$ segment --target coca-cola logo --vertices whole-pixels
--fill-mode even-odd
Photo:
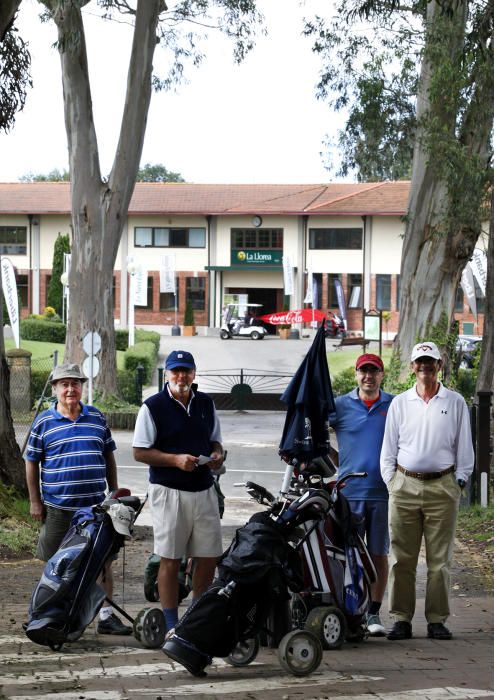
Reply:
[[[304,320],[300,312],[296,311],[290,311],[282,315],[278,314],[273,314],[269,316],[269,320],[268,322],[274,325],[283,324],[302,323]]]

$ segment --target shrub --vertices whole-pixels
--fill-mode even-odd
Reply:
[[[149,384],[152,378],[152,374],[157,364],[157,352],[154,343],[147,341],[138,343],[132,347],[127,349],[124,356],[124,365],[125,369],[135,372],[140,363],[144,369],[144,383]]]
[[[60,322],[44,320],[40,320],[33,318],[30,318],[20,321],[20,335],[23,340],[30,340],[57,343],[65,343],[66,335],[66,326]]]
[[[189,299],[186,304],[183,325],[186,326],[193,326],[195,325],[194,318],[194,311],[191,300]]]
[[[32,367],[31,370],[31,404],[36,404],[41,397],[48,378],[51,372],[51,369],[47,369],[39,370]],[[47,399],[53,395],[50,387],[47,387]]]
[[[138,343],[148,341],[153,343],[156,348],[156,352],[159,352],[160,342],[160,334],[155,331],[151,331],[140,329],[136,329],[135,334],[135,342]],[[116,349],[122,351],[126,351],[128,347],[128,329],[119,329],[115,331]]]
[[[349,392],[356,387],[355,371],[353,367],[349,367],[335,375],[335,376],[331,378],[333,392],[339,396]]]

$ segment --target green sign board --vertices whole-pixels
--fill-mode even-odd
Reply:
[[[231,265],[237,265],[247,266],[250,265],[259,265],[282,266],[282,250],[241,249],[243,250],[231,250]]]

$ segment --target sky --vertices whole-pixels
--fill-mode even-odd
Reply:
[[[205,62],[197,69],[188,70],[189,81],[174,92],[153,93],[141,163],[161,163],[190,182],[205,183],[319,183],[333,179],[323,165],[324,140],[328,133],[334,138],[341,118],[315,97],[315,87],[321,65],[319,58],[311,53],[311,41],[301,36],[302,18],[311,15],[316,8],[327,10],[330,0],[258,0],[258,6],[265,15],[269,37],[259,37],[256,46],[240,66],[233,63],[231,42],[217,35],[209,40]],[[68,169],[67,145],[64,122],[59,55],[53,45],[57,37],[52,23],[41,24],[38,18],[40,5],[34,0],[23,0],[18,27],[30,46],[34,87],[29,93],[26,107],[17,117],[15,126],[9,133],[0,135],[0,182],[16,181],[25,173],[47,173],[55,168]],[[103,22],[90,13],[95,3],[89,3],[84,11],[95,120],[103,175],[110,171],[118,135],[124,96],[132,27],[122,22]],[[155,65],[161,61],[159,45],[155,54]]]

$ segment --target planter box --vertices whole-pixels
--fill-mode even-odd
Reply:
[[[195,326],[183,326],[183,335],[186,336],[193,336],[197,333],[196,332]]]
[[[279,328],[278,331],[279,337],[282,339],[288,339],[290,334],[291,330],[290,328],[284,329],[286,328]]]

